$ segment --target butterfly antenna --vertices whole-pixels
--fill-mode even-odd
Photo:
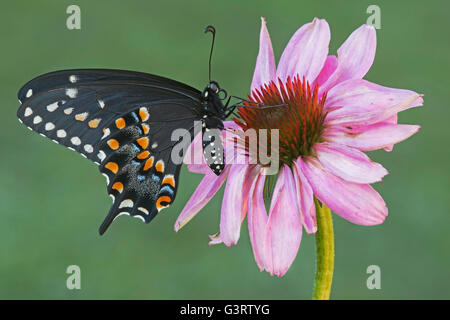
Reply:
[[[206,26],[206,27],[204,32],[206,33],[211,32],[212,34],[212,43],[210,52],[209,63],[209,80],[211,83],[211,65],[213,49],[214,48],[215,34],[216,32],[214,26],[210,25]]]

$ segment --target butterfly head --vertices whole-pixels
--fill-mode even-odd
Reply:
[[[219,94],[220,90],[221,90],[218,83],[214,81],[210,81],[210,82],[205,88],[202,94],[204,99],[207,100],[211,100],[214,96]]]

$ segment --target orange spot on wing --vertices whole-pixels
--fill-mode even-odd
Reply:
[[[113,162],[108,162],[105,166],[105,168],[109,169],[111,171],[115,174],[117,173],[119,168],[117,163]]]
[[[153,156],[148,159],[147,160],[145,163],[143,170],[146,171],[152,167],[153,166],[154,158]]]
[[[117,128],[120,129],[124,128],[126,125],[125,120],[122,118],[120,118],[116,120],[115,123]]]
[[[157,161],[156,166],[155,164],[156,171],[161,172],[161,173],[164,172],[164,162],[162,160],[158,160],[160,161]]]
[[[88,126],[91,128],[97,128],[99,123],[100,123],[101,119],[92,119],[94,120],[90,120],[88,123]]]
[[[172,186],[174,189],[175,187],[175,181],[173,176],[165,176],[162,182],[162,184],[168,184]]]
[[[79,121],[84,121],[86,119],[88,114],[85,112],[80,114],[75,115],[75,119]]]
[[[139,115],[142,121],[144,121],[148,120],[149,116],[149,113],[146,107],[141,107],[139,110]]]
[[[142,149],[146,149],[148,147],[149,143],[149,139],[147,137],[143,137],[136,140],[136,142],[140,145]]]
[[[168,196],[161,196],[157,199],[156,206],[158,210],[158,211],[166,207],[171,203],[172,199]],[[166,202],[168,204],[164,205],[162,204],[162,202]]]
[[[150,152],[148,151],[144,151],[142,152],[138,155],[137,156],[138,159],[146,159],[150,154]]]
[[[124,187],[122,183],[120,182],[115,182],[112,187],[112,189],[114,189],[118,191],[120,193],[122,193]]]
[[[142,127],[144,134],[148,134],[148,133],[150,129],[149,125],[145,123],[142,123],[141,127]]]
[[[111,149],[115,150],[119,148],[119,142],[115,139],[109,139],[107,143]]]

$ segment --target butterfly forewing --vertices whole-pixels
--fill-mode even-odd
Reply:
[[[69,70],[47,74],[30,81],[19,92],[18,97],[23,103],[18,111],[19,120],[32,130],[78,152],[98,164],[100,170],[107,178],[107,190],[114,200],[112,207],[100,230],[101,234],[120,213],[127,213],[148,222],[162,209],[174,202],[180,165],[172,162],[171,151],[176,143],[170,140],[173,130],[181,128],[192,132],[194,121],[200,119],[200,92],[188,86],[175,81],[147,74],[115,70]]]

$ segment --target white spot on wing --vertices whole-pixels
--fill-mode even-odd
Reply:
[[[30,116],[33,112],[31,108],[29,107],[28,106],[25,110],[24,115],[26,117]]]
[[[78,93],[78,89],[74,88],[68,88],[70,89],[66,89],[66,91],[65,91],[67,96],[71,98],[75,98],[76,97]]]
[[[140,219],[144,222],[145,222],[145,220],[142,216],[138,215],[134,215],[133,217],[135,218],[139,218]]]
[[[81,143],[81,142],[80,138],[75,136],[76,137],[72,137],[71,139],[71,143],[74,145],[80,145]]]
[[[156,142],[154,142],[151,147],[153,149],[157,148],[158,147],[158,143]]]
[[[119,217],[120,216],[125,215],[129,215],[127,216],[131,215],[127,212],[122,212],[118,214],[113,220],[113,221]]]
[[[104,173],[101,174],[105,177],[107,184],[108,185],[109,185],[109,181],[110,183],[108,175]],[[109,195],[113,198],[113,202],[114,200],[114,196],[113,195]]]
[[[89,153],[92,153],[93,152],[93,148],[92,145],[88,144],[87,143],[84,147],[84,150]]]
[[[75,83],[78,79],[79,78],[75,75],[71,75],[69,78],[69,81],[73,83]]]
[[[133,207],[133,201],[131,199],[128,199],[124,200],[120,203],[119,208],[128,207]]]
[[[98,101],[100,108],[104,108],[105,104],[103,100],[98,100]]]
[[[142,212],[147,215],[149,215],[149,212],[146,208],[142,207],[138,207],[138,210]]]
[[[74,108],[68,108],[64,110],[64,112],[66,115],[70,115],[72,112]]]
[[[102,137],[102,139],[106,138],[110,133],[110,129],[108,128],[106,128],[103,130],[104,134]]]
[[[43,119],[39,116],[35,116],[33,120],[33,124],[37,124],[41,122],[42,120]]]
[[[102,150],[100,150],[97,156],[102,162],[105,158],[106,156],[106,155]]]
[[[45,126],[45,130],[50,131],[54,129],[55,127],[55,125],[51,122],[47,122]]]
[[[58,102],[55,102],[47,106],[47,110],[50,112],[51,112],[55,111],[58,107]]]
[[[65,130],[61,129],[57,131],[57,137],[60,138],[65,138],[67,134]]]
[[[33,90],[31,89],[29,89],[26,94],[27,99],[28,98],[32,96],[33,92]]]

